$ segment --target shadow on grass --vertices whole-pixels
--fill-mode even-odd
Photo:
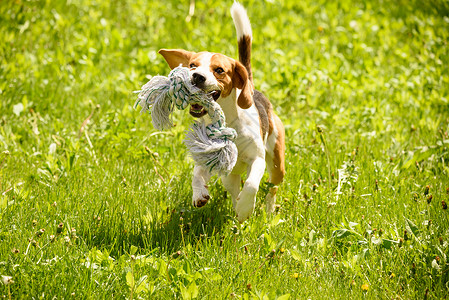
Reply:
[[[157,248],[161,251],[169,254],[178,250],[188,244],[194,245],[208,239],[219,239],[224,228],[227,223],[232,222],[233,214],[232,210],[228,204],[225,197],[221,196],[220,198],[215,197],[215,201],[210,202],[202,208],[196,208],[192,206],[180,206],[172,210],[169,219],[164,222],[157,221],[152,223],[147,231],[146,235],[140,242],[143,247],[149,249]]]
[[[151,221],[143,214],[133,217],[101,222],[95,226],[89,225],[85,227],[84,240],[89,248],[107,249],[114,258],[127,253],[132,246],[138,247],[140,255],[152,252],[169,255],[181,249],[188,244],[195,245],[207,240],[211,242],[219,241],[224,227],[233,220],[234,216],[230,199],[218,184],[211,188],[211,200],[203,208],[195,208],[186,200],[173,207],[166,209]]]

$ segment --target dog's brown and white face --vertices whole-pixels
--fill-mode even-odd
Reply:
[[[241,92],[237,100],[239,107],[246,109],[252,105],[253,101],[252,97],[253,93],[253,88],[246,69],[240,62],[219,53],[201,52],[197,53],[179,49],[174,49],[170,50],[162,49],[158,52],[165,58],[171,69],[175,68],[181,65],[190,69],[190,79],[193,84],[204,91],[211,94],[215,102],[220,98],[227,98],[234,88],[241,89]],[[190,108],[190,114],[194,117],[202,117],[207,113],[201,105],[197,104],[192,104]]]

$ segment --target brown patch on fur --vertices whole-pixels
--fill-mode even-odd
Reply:
[[[211,58],[210,65],[210,71],[212,72],[222,88],[221,93],[222,97],[227,97],[231,92],[233,88],[233,81],[235,64],[235,60],[232,59],[222,54],[213,54]],[[224,72],[220,74],[214,71],[218,68],[223,68]],[[191,61],[194,63],[196,61]],[[199,64],[199,61],[196,63]]]
[[[184,67],[188,67],[190,59],[193,58],[191,57],[197,53],[193,52],[192,52],[181,49],[161,49],[157,52],[162,55],[168,64],[171,69],[178,67],[181,63]]]
[[[251,68],[251,36],[247,35],[243,35],[238,42],[239,57],[239,61],[244,65],[248,73],[248,77],[251,82],[253,82],[253,80]]]
[[[273,114],[274,122],[278,133],[273,153],[274,154],[273,161],[274,166],[273,170],[271,174],[271,183],[276,185],[282,182],[285,174],[285,132],[284,127],[281,121],[277,115]]]
[[[247,70],[240,62],[221,54],[214,54],[211,58],[210,68],[217,80],[222,86],[222,97],[227,97],[231,92],[233,88],[238,88],[242,90],[237,100],[238,105],[243,109],[249,108],[253,103],[253,87],[252,83],[249,79]],[[214,71],[218,68],[222,68],[224,72],[220,74]]]
[[[252,106],[253,102],[253,95],[254,91],[252,82],[249,79],[247,71],[245,67],[239,61],[235,61],[235,67],[234,71],[233,84],[235,88],[241,89],[241,92],[237,100],[237,103],[241,109],[246,109]]]

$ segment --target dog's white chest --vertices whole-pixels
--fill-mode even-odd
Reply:
[[[258,112],[254,105],[246,110],[238,109],[238,118],[235,118],[232,122],[228,123],[228,126],[234,128],[238,135],[235,141],[238,151],[238,157],[237,162],[232,172],[233,173],[240,173],[244,171],[248,165],[249,165],[258,157],[265,158],[265,152],[260,130],[260,126]]]

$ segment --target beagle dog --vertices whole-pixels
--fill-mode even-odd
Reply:
[[[239,62],[220,53],[202,52],[194,52],[178,49],[164,49],[158,50],[172,69],[181,65],[190,68],[190,79],[192,83],[206,92],[211,93],[214,99],[221,107],[225,115],[227,126],[235,129],[238,135],[235,141],[238,151],[237,163],[229,175],[220,177],[225,188],[231,195],[234,209],[239,222],[243,222],[250,217],[255,207],[256,197],[262,177],[266,168],[268,168],[270,188],[266,198],[266,208],[268,215],[274,211],[277,187],[282,181],[285,174],[285,133],[283,125],[279,118],[273,111],[270,101],[260,92],[254,89],[253,84],[250,59],[252,38],[252,32],[249,19],[243,6],[235,2],[231,8],[231,14],[237,31],[239,54]],[[206,204],[210,198],[207,185],[211,175],[205,168],[195,165],[192,183],[193,194],[192,198],[193,206],[200,207]],[[198,104],[191,104],[189,113],[196,118],[202,118],[207,125],[210,120],[204,108]],[[246,179],[241,189],[241,178],[246,170]]]

